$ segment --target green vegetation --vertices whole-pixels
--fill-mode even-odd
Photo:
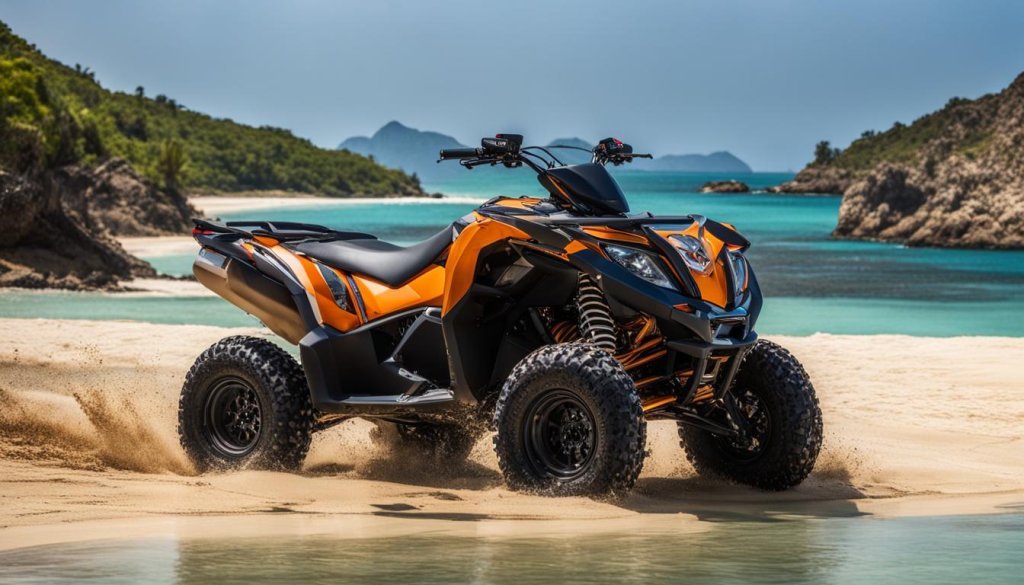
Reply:
[[[820,165],[831,163],[841,154],[841,149],[837,148],[832,148],[829,141],[822,141],[816,144],[813,164]]]
[[[827,141],[816,145],[814,165],[829,165],[855,171],[863,171],[872,168],[882,161],[910,164],[918,162],[926,144],[948,132],[950,128],[957,125],[957,120],[964,117],[962,108],[974,108],[979,101],[962,98],[951,98],[941,110],[921,117],[909,125],[896,121],[889,130],[882,132],[868,130],[844,150],[833,149],[831,153],[825,153],[821,146],[829,147]],[[987,147],[992,133],[991,129],[983,125],[966,124],[967,133],[959,138],[955,146],[956,151],[973,158]]]
[[[176,139],[169,139],[162,144],[157,163],[157,167],[162,177],[167,188],[176,190],[182,182],[187,163],[187,156],[182,142]]]
[[[255,128],[193,112],[164,95],[148,99],[142,86],[129,93],[107,91],[95,81],[93,72],[76,64],[75,69],[49,59],[0,21],[0,167],[24,173],[71,163],[92,164],[111,157],[124,157],[142,174],[175,189],[180,186],[220,191],[275,190],[316,193],[340,197],[356,195],[379,196],[419,192],[418,180],[399,171],[387,169],[364,157],[349,152],[321,149],[283,129],[267,127]]]

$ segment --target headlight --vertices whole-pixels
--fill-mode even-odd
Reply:
[[[636,248],[606,244],[604,248],[608,254],[614,261],[628,270],[635,275],[655,285],[678,291],[677,287],[661,268],[659,259],[655,255]]]
[[[708,246],[701,240],[689,235],[677,235],[669,235],[669,240],[672,244],[679,252],[684,262],[689,268],[702,274],[707,274],[713,269],[713,265],[710,251]]]
[[[741,251],[730,251],[727,255],[730,263],[734,284],[734,292],[737,297],[748,287],[749,270],[747,260]]]

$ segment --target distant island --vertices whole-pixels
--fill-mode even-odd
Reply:
[[[399,169],[407,173],[414,174],[420,179],[435,180],[451,176],[462,169],[454,164],[437,164],[438,154],[441,149],[466,147],[454,138],[437,132],[417,130],[395,121],[386,124],[370,137],[352,137],[345,140],[337,147],[342,151],[346,151],[370,157],[376,162],[390,168]]]
[[[753,172],[751,168],[745,162],[728,152],[722,151],[705,155],[699,154],[665,155],[656,157],[652,159],[637,159],[622,168],[626,170],[720,173],[749,174]],[[573,163],[588,162],[590,157],[584,152],[572,150],[557,150],[554,154],[564,161]],[[549,145],[566,145],[589,148],[594,146],[579,138],[555,139]],[[636,152],[645,152],[648,150],[639,145],[633,145]]]
[[[639,159],[633,162],[630,168],[635,170],[720,173],[748,174],[753,172],[749,165],[726,150],[704,155],[700,154],[666,155],[649,160]]]
[[[414,174],[421,179],[438,180],[447,178],[460,170],[456,165],[436,165],[437,153],[444,148],[467,147],[453,137],[435,131],[424,131],[408,127],[397,121],[390,121],[370,137],[359,136],[345,139],[338,148],[371,157],[380,164]],[[639,159],[623,169],[635,170],[748,174],[753,171],[746,163],[728,152],[716,152],[706,155],[695,154],[667,155],[650,160]],[[559,149],[552,152],[566,164],[579,164],[590,160],[589,155],[581,150]],[[563,145],[590,149],[594,144],[576,137],[555,139],[547,145]]]
[[[942,109],[921,117],[909,125],[897,123],[884,132],[867,131],[844,150],[833,148],[827,141],[817,144],[814,161],[776,190],[791,193],[843,193],[843,198],[834,235],[842,238],[875,239],[919,246],[1024,249],[1024,74],[1020,75],[1003,91],[976,99],[952,98]]]

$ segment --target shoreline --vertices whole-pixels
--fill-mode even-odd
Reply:
[[[276,530],[351,530],[365,537],[439,530],[475,535],[496,533],[527,537],[539,530],[603,531],[621,533],[642,526],[675,530],[706,530],[717,517],[767,521],[798,518],[886,517],[1018,512],[1024,500],[1024,397],[1015,363],[1024,350],[1024,338],[812,335],[808,337],[769,336],[792,351],[805,365],[818,391],[826,426],[825,446],[812,477],[793,490],[774,494],[695,475],[680,451],[673,422],[655,420],[648,425],[648,459],[635,491],[617,500],[554,498],[508,491],[503,484],[488,439],[480,440],[466,464],[446,467],[393,451],[373,441],[372,424],[356,419],[317,435],[301,474],[249,471],[195,475],[178,446],[175,430],[177,397],[184,373],[198,354],[211,343],[230,334],[267,334],[262,329],[42,319],[0,319],[0,327],[12,334],[0,339],[0,491],[5,497],[0,516],[0,549],[80,539],[169,534],[168,530],[229,531],[233,525],[269,526]]]
[[[321,513],[294,513],[266,510],[259,514],[195,515],[141,515],[136,517],[99,519],[66,524],[39,524],[0,529],[0,553],[39,546],[92,542],[99,540],[130,540],[148,538],[207,538],[226,539],[251,537],[252,533],[264,536],[330,536],[339,540],[423,536],[439,536],[469,538],[503,538],[557,539],[569,537],[631,534],[642,535],[662,534],[669,537],[713,531],[718,522],[702,520],[693,513],[645,513],[624,511],[617,515],[576,518],[482,518],[440,513],[385,514],[378,511]],[[1022,514],[1020,503],[1024,490],[1014,493],[956,497],[957,506],[948,513],[940,507],[943,498],[929,498],[923,502],[913,496],[880,505],[870,502],[860,507],[856,515],[804,516],[784,505],[778,507],[774,516],[764,521],[851,520],[867,517],[883,520],[906,518]]]

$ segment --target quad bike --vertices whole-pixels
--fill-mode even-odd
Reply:
[[[180,397],[179,429],[182,445],[200,470],[234,468],[295,469],[301,467],[314,432],[357,416],[391,428],[398,439],[444,462],[464,458],[482,434],[492,429],[500,469],[510,487],[555,495],[621,493],[633,487],[645,458],[646,420],[674,419],[685,452],[697,471],[770,490],[786,489],[801,482],[813,468],[822,441],[822,420],[815,393],[806,372],[788,351],[754,334],[763,296],[744,253],[751,244],[731,226],[696,215],[660,217],[645,213],[631,214],[625,197],[605,165],[621,165],[641,156],[617,139],[606,139],[592,150],[592,163],[564,166],[549,147],[522,147],[522,136],[503,134],[483,139],[479,148],[441,150],[440,160],[457,159],[468,169],[483,165],[533,169],[550,197],[495,197],[419,244],[402,248],[365,234],[291,222],[195,220],[194,236],[201,246],[193,271],[199,282],[259,320],[298,350],[302,365],[277,345],[257,337],[227,337],[205,351],[189,371]]]

